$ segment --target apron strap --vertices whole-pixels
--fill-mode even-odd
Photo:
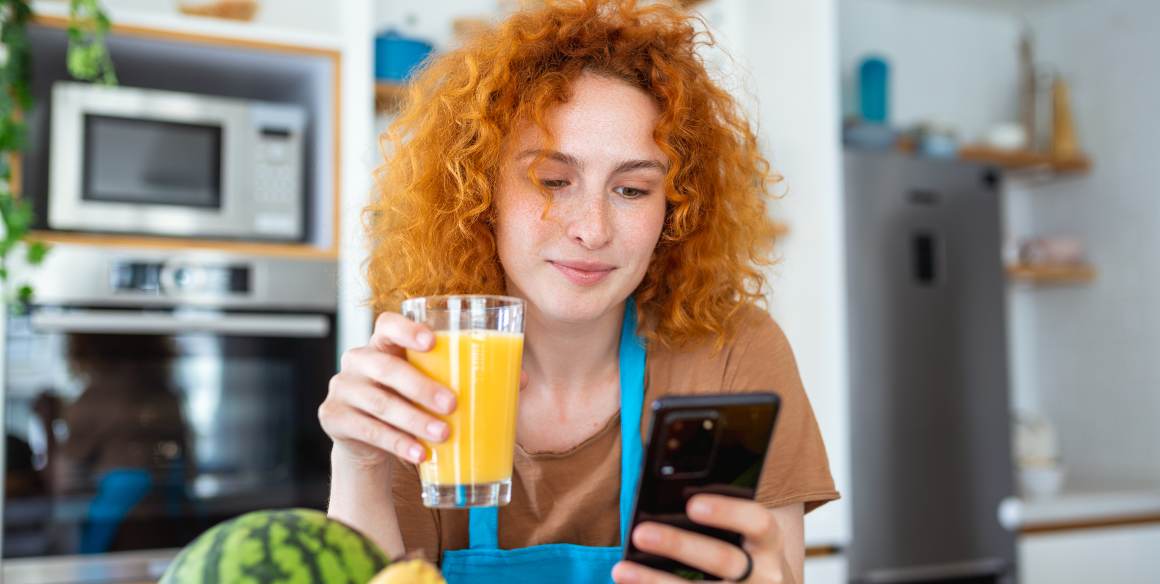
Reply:
[[[469,549],[479,549],[492,550],[499,549],[498,542],[498,507],[472,507],[469,512]]]
[[[619,351],[621,415],[621,449],[620,520],[621,548],[628,542],[628,530],[631,524],[633,508],[643,460],[643,449],[640,430],[644,398],[644,381],[646,361],[646,350],[636,331],[637,323],[635,302],[630,295],[626,306]]]
[[[640,438],[640,423],[643,411],[646,350],[636,331],[637,322],[634,298],[629,297],[626,303],[619,348],[621,452],[621,477],[619,506],[621,547],[627,542],[627,531],[632,519],[632,511],[643,458],[643,447]],[[476,507],[469,510],[469,549],[498,549],[498,507]]]

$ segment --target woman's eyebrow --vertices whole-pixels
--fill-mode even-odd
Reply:
[[[554,150],[532,149],[527,149],[518,154],[516,159],[521,160],[530,156],[541,155],[546,158],[560,162],[579,169],[583,169],[583,163],[579,159],[572,155]],[[660,161],[652,159],[623,160],[616,166],[613,172],[615,174],[642,169],[654,169],[663,173],[667,172],[668,166]]]
[[[640,169],[655,169],[663,174],[667,172],[667,166],[659,161],[650,159],[646,160],[629,160],[621,162],[614,170],[614,174],[622,173]]]

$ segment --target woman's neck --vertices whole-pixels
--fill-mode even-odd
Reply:
[[[624,302],[617,305],[595,320],[582,323],[567,323],[549,321],[533,309],[528,311],[525,329],[525,347],[523,365],[533,388],[575,394],[600,388],[619,372],[618,361],[619,340],[624,314]]]

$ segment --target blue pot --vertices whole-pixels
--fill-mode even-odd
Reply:
[[[426,41],[405,37],[394,30],[390,30],[375,36],[375,78],[383,81],[402,82],[406,81],[415,68],[431,53],[433,46]]]

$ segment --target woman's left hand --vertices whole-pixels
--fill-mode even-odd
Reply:
[[[783,553],[784,540],[780,528],[771,511],[754,501],[725,496],[702,494],[690,499],[686,512],[691,520],[700,524],[736,532],[742,535],[744,551],[740,548],[717,539],[671,526],[652,522],[642,523],[635,528],[631,536],[634,545],[641,551],[669,558],[731,582],[788,584],[793,581],[792,573]],[[631,562],[621,561],[612,569],[613,580],[618,584],[684,583],[685,579]],[[746,551],[752,557],[752,568],[746,580],[731,580],[745,574],[747,566]]]

